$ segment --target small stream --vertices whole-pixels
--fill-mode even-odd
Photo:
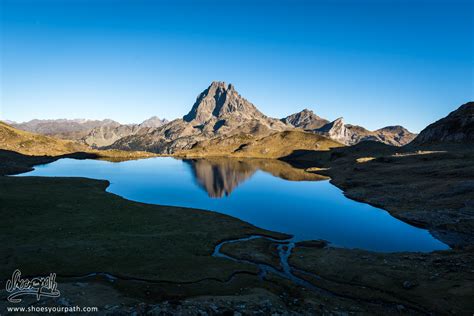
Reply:
[[[319,288],[309,282],[294,275],[292,271],[297,271],[315,278],[319,278],[318,276],[301,270],[294,269],[289,265],[288,260],[295,245],[296,244],[289,239],[285,240],[280,240],[260,235],[251,235],[253,236],[236,239],[220,242],[215,248],[212,256],[229,259],[235,262],[251,264],[257,266],[259,270],[258,276],[262,281],[268,273],[273,273],[298,285],[330,296],[332,293]],[[282,270],[275,269],[274,267],[264,263],[259,263],[248,260],[241,259],[237,259],[222,253],[221,251],[222,245],[252,240],[262,238],[278,243],[279,264]]]

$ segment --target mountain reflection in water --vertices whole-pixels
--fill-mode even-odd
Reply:
[[[283,179],[293,181],[313,181],[326,180],[327,178],[319,175],[307,172],[301,169],[297,169],[285,162],[277,160],[259,159],[236,159],[214,158],[208,159],[184,159],[183,161],[190,166],[197,184],[207,192],[210,197],[215,198],[221,198],[225,196],[229,196],[236,187],[253,176],[258,169]]]

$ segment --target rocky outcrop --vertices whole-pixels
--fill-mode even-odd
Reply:
[[[317,129],[329,123],[329,121],[318,116],[312,111],[307,109],[301,111],[293,114],[281,119],[282,122],[290,125],[297,128],[301,128],[307,130]]]
[[[401,126],[390,126],[379,129],[375,131],[370,131],[360,126],[347,124],[344,124],[343,118],[339,118],[334,121],[329,123],[318,129],[314,130],[314,132],[321,135],[337,141],[346,145],[354,145],[364,141],[375,141],[395,146],[401,146],[405,145],[414,139],[417,136]]]
[[[321,135],[326,137],[337,141],[343,144],[347,144],[349,143],[349,139],[348,132],[345,125],[342,117],[337,119],[332,122],[328,123],[320,128],[315,130],[314,132]]]
[[[452,112],[447,116],[429,125],[417,136],[413,142],[413,145],[422,145],[445,144],[453,143],[454,144],[474,144],[474,102],[470,102],[463,105],[456,110]]]
[[[81,140],[86,144],[92,147],[97,148],[107,146],[124,137],[130,135],[134,134],[139,130],[139,125],[124,125],[118,124],[116,125],[101,126],[93,129],[85,136]]]

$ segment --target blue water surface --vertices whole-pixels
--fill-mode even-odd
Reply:
[[[190,207],[210,210],[233,216],[265,229],[287,233],[293,235],[295,241],[321,239],[327,240],[334,246],[363,249],[386,252],[405,251],[430,251],[450,248],[435,238],[426,230],[412,226],[393,217],[386,211],[346,198],[341,191],[327,181],[289,181],[272,175],[253,165],[251,159],[236,167],[232,164],[201,161],[185,161],[172,158],[151,158],[116,163],[97,160],[84,160],[62,159],[52,163],[35,167],[35,170],[21,176],[52,176],[83,177],[109,180],[111,184],[106,190],[131,200],[156,204]]]

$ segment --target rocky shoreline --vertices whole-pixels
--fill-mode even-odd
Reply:
[[[429,229],[434,236],[454,248],[468,247],[474,244],[474,201],[471,194],[474,189],[474,150],[460,146],[454,151],[446,150],[441,151],[434,148],[426,148],[422,150],[409,148],[396,148],[367,142],[356,146],[334,149],[329,152],[302,152],[282,159],[294,166],[318,174],[330,177],[330,182],[342,190],[347,197],[359,201],[387,210],[393,216],[412,225]]]

